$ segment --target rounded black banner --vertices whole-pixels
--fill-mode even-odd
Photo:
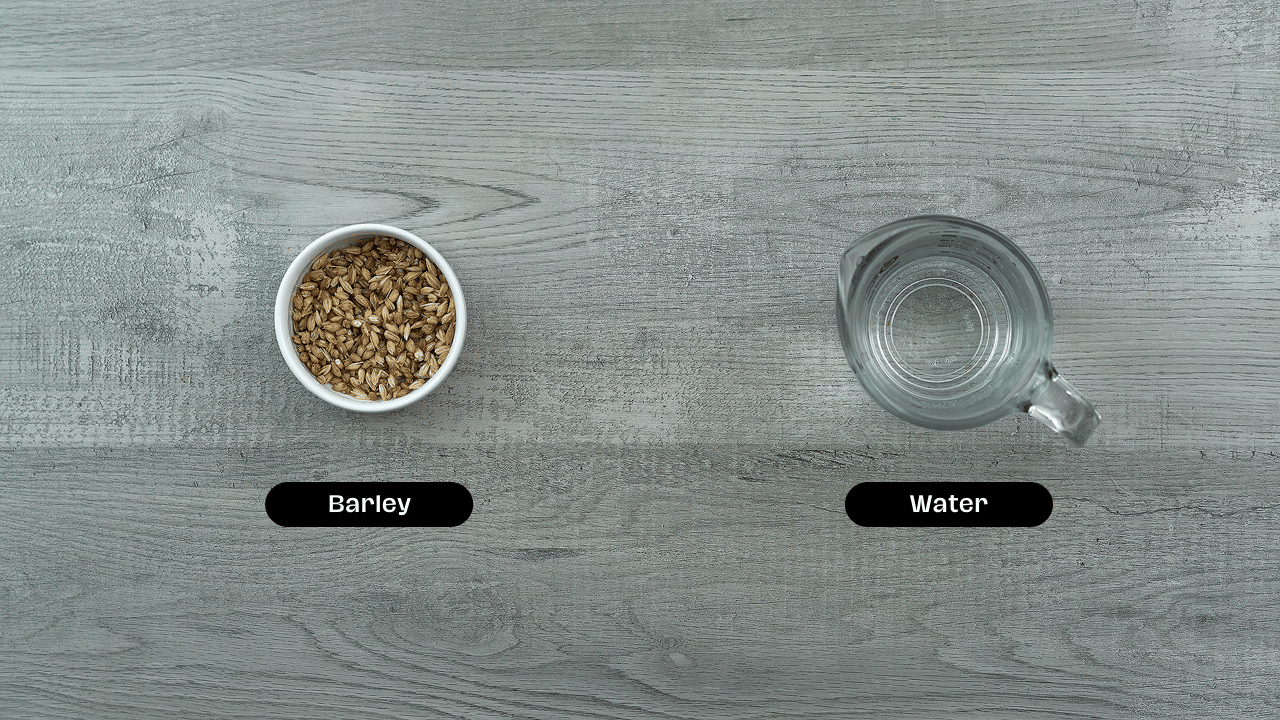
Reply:
[[[1035,527],[1048,520],[1053,508],[1053,500],[1047,489],[1035,482],[863,482],[851,489],[845,500],[846,513],[857,525],[869,527]]]
[[[453,527],[461,524],[469,518],[473,508],[472,496],[464,486],[455,482],[284,482],[273,487],[266,497],[265,506],[268,517],[278,525],[290,527]]]

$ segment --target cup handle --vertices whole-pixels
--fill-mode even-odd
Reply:
[[[1071,443],[1075,447],[1081,447],[1100,423],[1101,418],[1091,403],[1080,394],[1066,379],[1061,376],[1051,362],[1045,360],[1037,377],[1037,381],[1033,382],[1029,400],[1022,405],[1022,410],[1048,426]]]

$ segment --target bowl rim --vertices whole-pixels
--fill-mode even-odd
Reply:
[[[398,410],[422,399],[440,387],[458,361],[465,340],[467,312],[463,293],[455,272],[442,255],[431,245],[415,234],[394,226],[376,223],[359,223],[336,228],[314,240],[297,255],[284,274],[277,294],[274,317],[276,336],[283,359],[298,381],[315,396],[338,407],[361,413],[378,413]],[[440,271],[448,282],[455,307],[455,334],[449,352],[441,363],[439,370],[422,386],[401,397],[388,400],[362,400],[339,392],[319,383],[299,358],[292,339],[292,297],[303,276],[317,257],[326,252],[351,245],[356,240],[380,235],[398,238],[422,250]]]

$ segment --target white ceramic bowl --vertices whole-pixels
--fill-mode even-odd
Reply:
[[[278,343],[285,362],[301,384],[318,397],[334,405],[357,412],[385,412],[400,409],[425,397],[440,387],[458,360],[463,346],[467,322],[466,307],[458,279],[449,264],[437,250],[416,235],[396,227],[379,224],[357,224],[336,229],[320,237],[303,250],[286,271],[277,296],[274,320]],[[450,351],[441,363],[438,371],[422,386],[399,398],[372,401],[362,400],[333,390],[330,386],[320,384],[299,358],[292,336],[292,298],[302,278],[316,258],[325,253],[376,236],[386,236],[398,238],[422,250],[440,271],[448,282],[455,306],[456,328]]]

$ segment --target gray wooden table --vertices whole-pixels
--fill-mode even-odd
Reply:
[[[7,718],[1270,718],[1280,713],[1280,433],[1280,16],[1263,0],[962,3],[408,3],[78,3],[69,7],[17,0],[0,9],[0,316],[0,716]],[[870,401],[843,361],[833,321],[835,258],[860,231],[922,211],[968,215],[1015,237],[1045,275],[1056,312],[1056,364],[1098,407],[1105,421],[1087,447],[1075,451],[1024,415],[971,431],[940,433],[904,425]],[[403,226],[435,243],[458,271],[472,313],[465,354],[441,393],[391,416],[355,416],[318,402],[289,375],[272,336],[271,307],[283,269],[307,242],[338,225],[371,221]],[[477,502],[471,520],[455,529],[282,529],[266,518],[263,497],[281,480],[438,480],[462,481]],[[868,529],[844,516],[843,496],[862,480],[1037,480],[1055,496],[1053,517],[1037,529]]]

